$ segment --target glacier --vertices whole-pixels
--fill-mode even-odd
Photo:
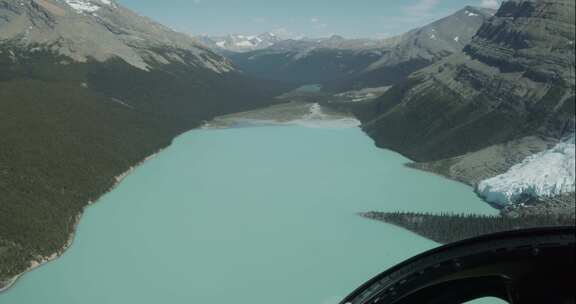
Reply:
[[[573,133],[569,138],[561,142],[551,149],[529,156],[520,163],[515,165],[506,172],[502,174],[480,182],[477,187],[476,192],[488,202],[503,206],[511,204],[520,203],[522,199],[527,197],[534,198],[541,198],[552,197],[567,193],[571,193],[575,191],[575,137]]]

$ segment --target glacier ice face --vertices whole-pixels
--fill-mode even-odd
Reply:
[[[517,203],[525,196],[536,198],[551,197],[575,191],[575,138],[573,134],[569,139],[560,143],[551,149],[528,157],[522,162],[514,166],[505,173],[483,181],[478,184],[477,189],[478,194],[490,202],[500,205],[505,205]]]

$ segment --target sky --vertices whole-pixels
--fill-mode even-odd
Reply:
[[[327,37],[335,34],[350,38],[383,38],[397,35],[446,16],[468,5],[497,8],[500,0],[163,0],[117,0],[123,5],[141,14],[152,18],[178,31],[194,35],[205,35],[216,36],[228,34],[257,34],[265,32],[272,32],[288,38],[307,37]]]

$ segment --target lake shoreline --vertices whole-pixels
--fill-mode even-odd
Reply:
[[[145,158],[133,166],[123,173],[115,177],[114,176],[115,181],[112,187],[104,193],[95,201],[89,201],[86,207],[76,216],[74,226],[64,247],[57,252],[47,257],[43,257],[39,260],[34,260],[30,262],[30,266],[29,268],[4,282],[0,282],[0,294],[7,292],[14,286],[21,277],[30,272],[51,262],[56,260],[64,255],[68,249],[70,249],[74,242],[76,235],[77,229],[84,214],[86,209],[98,202],[103,197],[118,187],[122,181],[132,173],[139,167],[148,161],[156,157],[160,153],[172,145],[172,141],[166,148],[161,149]]]
[[[351,113],[347,113],[340,110],[317,103],[294,101],[249,111],[230,114],[216,117],[212,120],[205,123],[201,128],[204,129],[220,129],[233,128],[239,125],[280,125],[301,124],[306,126],[304,123],[308,117],[310,122],[315,121],[311,118],[316,118],[317,121],[342,121],[346,119],[356,119],[358,122],[356,126],[342,124],[343,127],[355,127],[363,130],[360,120]],[[502,214],[505,209],[501,206],[491,203],[477,193],[474,183],[471,181],[456,178],[436,170],[432,170],[422,167],[422,163],[417,162],[398,151],[392,149],[379,147],[375,142],[374,144],[377,148],[394,152],[399,154],[411,161],[404,164],[405,167],[424,173],[431,174],[447,180],[457,182],[466,186],[479,197],[482,201]],[[369,138],[372,138],[365,132],[362,133]]]
[[[14,284],[18,278],[19,277],[14,277],[16,278],[10,279],[7,281],[0,283],[0,293],[4,292],[11,288]]]
[[[412,162],[405,163],[405,167],[421,172],[427,173],[436,176],[455,182],[462,184],[472,189],[471,191],[475,193],[478,197],[480,199],[488,205],[497,210],[503,212],[506,208],[500,205],[487,201],[483,196],[479,195],[476,189],[476,186],[464,180],[449,176],[437,171],[432,170],[428,170],[417,165],[421,163],[414,162],[411,160]]]
[[[84,213],[84,209],[80,214],[77,215],[75,221],[73,231],[69,236],[66,245],[60,250],[52,255],[47,257],[43,257],[38,261],[32,261],[30,267],[21,273],[12,278],[8,280],[6,284],[0,288],[0,294],[7,291],[16,284],[19,279],[24,275],[40,267],[61,257],[72,245],[76,234],[76,230]]]
[[[441,244],[448,244],[484,235],[506,231],[510,231],[543,227],[551,227],[568,226],[573,225],[575,218],[569,215],[565,216],[560,215],[556,216],[538,215],[511,217],[500,215],[487,215],[465,214],[448,213],[444,214],[435,214],[419,212],[378,212],[373,211],[358,213],[358,215],[364,218],[389,224],[408,230],[423,237]]]
[[[216,117],[212,120],[205,123],[202,129],[221,129],[232,128],[244,125],[300,125],[308,127],[329,128],[345,128],[360,127],[360,122],[352,114],[336,111],[323,107],[317,103],[312,103],[292,101],[259,109],[231,114]]]
[[[358,211],[378,209],[435,212],[463,212],[494,213],[464,187],[403,167],[408,160],[395,152],[375,148],[370,140],[357,127],[344,129],[308,128],[297,124],[281,125],[249,127],[241,125],[225,129],[193,130],[175,140],[159,159],[146,164],[131,175],[130,169],[116,178],[121,187],[97,201],[97,206],[82,218],[82,226],[76,229],[74,245],[59,262],[26,276],[4,295],[9,303],[35,303],[31,299],[45,299],[56,303],[68,295],[96,292],[90,286],[98,286],[114,304],[114,292],[125,299],[133,298],[136,291],[150,284],[144,303],[156,302],[157,291],[178,289],[173,298],[203,298],[212,295],[211,288],[219,288],[203,276],[204,271],[210,278],[238,274],[254,265],[274,265],[292,271],[286,281],[298,280],[302,271],[313,271],[312,277],[321,277],[336,265],[354,257],[355,250],[336,251],[344,241],[352,247],[373,246],[372,252],[362,265],[347,264],[344,272],[356,273],[335,283],[326,281],[321,291],[306,290],[318,301],[334,295],[345,295],[349,287],[370,276],[378,269],[390,267],[408,257],[438,245],[412,232],[389,225],[379,225],[355,216]],[[169,253],[170,261],[150,265],[151,271],[161,276],[179,273],[184,269],[196,269],[198,274],[188,278],[197,282],[203,291],[191,295],[186,292],[188,283],[176,278],[160,284],[145,277],[135,276],[121,288],[117,285],[140,272],[141,264]],[[255,267],[255,282],[279,273],[270,267]],[[389,248],[383,244],[396,234],[411,248]],[[289,253],[303,260],[295,265],[276,265]],[[335,212],[318,227],[317,220],[329,207]],[[272,247],[261,240],[282,237]],[[165,225],[151,225],[151,219],[164,219]],[[421,204],[426,198],[440,203],[431,205]],[[419,191],[411,191],[410,183],[420,184]],[[234,253],[240,247],[244,258],[236,257]],[[184,265],[178,265],[182,258],[193,258]],[[217,215],[221,224],[215,225],[211,215]],[[196,241],[211,243],[198,249]],[[119,275],[112,278],[105,275],[116,271]],[[296,218],[303,228],[293,227]],[[213,270],[222,261],[227,266]],[[273,219],[277,214],[284,214],[283,219]],[[238,181],[242,178],[248,182],[244,186]],[[443,199],[450,192],[452,200]],[[390,258],[383,262],[383,252]]]
[[[263,124],[282,125],[301,124],[302,121],[313,123],[319,121],[323,122],[338,121],[345,119],[354,119],[354,116],[345,113],[333,111],[325,112],[318,104],[312,103],[302,103],[292,102],[283,106],[293,107],[288,115],[279,114],[277,110],[284,110],[281,104],[279,108],[270,107],[264,109],[263,113],[258,110],[231,114],[215,118],[206,122],[203,126],[189,130],[175,137],[167,146],[148,156],[141,161],[131,167],[123,173],[115,177],[115,181],[112,187],[100,196],[97,200],[89,202],[88,204],[77,217],[75,222],[73,231],[69,236],[67,244],[59,251],[50,256],[41,258],[37,261],[32,261],[29,268],[0,285],[0,293],[5,293],[13,287],[22,276],[63,256],[67,250],[71,247],[76,236],[77,228],[87,208],[101,200],[105,195],[117,188],[122,181],[131,174],[139,167],[148,161],[156,157],[159,153],[172,146],[175,139],[179,136],[198,129],[221,129],[234,128],[236,123],[247,123],[253,125]],[[338,127],[353,128],[362,128],[358,125],[344,124]],[[411,168],[408,162],[405,166],[423,173],[428,171],[412,167]],[[280,120],[278,116],[270,117],[266,117],[271,113],[282,116]],[[437,175],[449,180],[454,180],[438,174]],[[319,128],[326,128],[328,125],[320,125]],[[397,153],[399,152],[389,149],[384,149]],[[302,124],[307,127],[311,127],[310,125]],[[265,111],[272,109],[269,113]]]

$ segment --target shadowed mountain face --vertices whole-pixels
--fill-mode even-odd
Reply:
[[[573,1],[520,1],[506,2],[494,18],[481,27],[477,35],[462,53],[452,55],[429,67],[414,74],[404,83],[393,88],[362,113],[366,130],[380,145],[398,150],[416,160],[429,161],[452,157],[527,136],[536,135],[558,139],[574,132],[574,8]]]
[[[114,186],[118,176],[147,157],[170,144],[173,137],[217,115],[245,110],[269,104],[272,96],[278,93],[273,84],[252,81],[236,71],[225,58],[210,51],[184,35],[176,33],[111,1],[1,0],[0,6],[0,158],[0,285],[29,268],[33,262],[42,262],[48,257],[62,252],[84,207]]]
[[[418,29],[413,30],[400,36],[380,41],[364,39],[345,39],[336,35],[328,39],[312,40],[289,40],[278,42],[269,48],[256,51],[230,55],[231,60],[242,70],[248,74],[264,79],[271,79],[302,83],[325,83],[328,89],[338,91],[370,87],[384,86],[396,83],[413,72],[449,55],[460,51],[471,39],[485,20],[492,16],[492,10],[467,7],[452,15]]]

